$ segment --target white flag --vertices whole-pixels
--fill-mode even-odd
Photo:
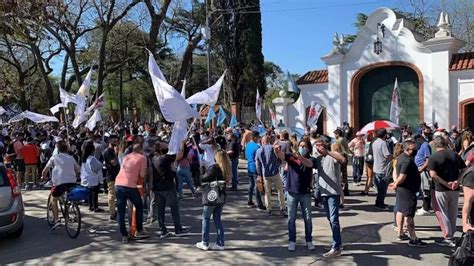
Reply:
[[[168,154],[176,154],[178,153],[180,148],[181,142],[187,138],[187,136],[188,124],[186,120],[182,120],[184,121],[179,121],[175,122],[172,131],[168,148],[169,150]]]
[[[271,122],[273,127],[276,128],[278,127],[278,122],[276,117],[276,113],[274,112],[273,111],[270,107],[269,110],[270,115],[271,119]]]
[[[65,90],[60,87],[59,89],[60,95],[60,99],[64,106],[67,106],[68,103],[72,103],[77,104],[76,95],[66,92]]]
[[[218,99],[221,88],[225,77],[226,71],[224,71],[224,72],[215,84],[203,91],[197,93],[186,99],[187,104],[206,104],[211,106],[215,105]]]
[[[152,53],[149,53],[149,59],[148,63],[149,71],[153,85],[156,97],[164,117],[167,121],[172,122],[183,121],[189,118],[199,118],[199,113],[193,109],[186,101],[183,96],[179,93],[163,79],[161,79],[165,77],[160,78],[160,72],[162,74],[154,58]]]
[[[316,124],[322,111],[322,106],[314,101],[312,101],[311,104],[308,114],[307,122],[307,126],[312,127]]]
[[[296,110],[298,114],[295,119],[296,122],[294,127],[304,129],[305,127],[306,118],[305,115],[306,112],[303,100],[303,93],[300,93],[299,97],[293,105]]]
[[[400,99],[400,95],[398,86],[398,82],[397,78],[396,78],[392,95],[390,110],[390,120],[396,124],[398,125],[399,123],[399,119],[401,112]]]
[[[74,120],[73,121],[72,125],[75,129],[76,128],[85,121],[86,121],[86,115],[85,113],[81,113],[83,114],[76,115]]]
[[[256,115],[257,119],[261,122],[261,112],[262,104],[262,100],[259,93],[259,91],[257,88],[256,99],[255,107],[256,109]]]
[[[89,97],[90,91],[90,87],[92,72],[92,67],[91,67],[86,77],[82,83],[79,89],[76,94],[76,97],[79,97],[84,99],[88,97]]]
[[[6,113],[6,111],[1,105],[0,108],[0,115],[4,115],[2,114]]]
[[[64,104],[63,103],[59,103],[54,106],[50,108],[50,110],[52,114],[57,114],[55,113],[59,112],[59,108],[63,108],[64,106]]]
[[[289,92],[293,92],[298,93],[300,91],[289,71],[287,71],[288,90]]]
[[[91,131],[96,127],[97,122],[102,120],[99,109],[96,109],[91,117],[90,117],[85,126]]]

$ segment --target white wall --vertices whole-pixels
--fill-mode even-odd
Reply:
[[[452,97],[450,97],[450,105],[454,107],[450,114],[450,125],[459,125],[459,118],[460,112],[459,107],[459,103],[463,101],[474,97],[474,70],[466,70],[462,71],[454,71],[450,72],[450,89]]]

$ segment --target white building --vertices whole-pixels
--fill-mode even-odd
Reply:
[[[331,133],[346,120],[356,129],[375,119],[388,119],[391,99],[395,78],[398,80],[402,110],[399,124],[408,124],[415,128],[420,121],[437,122],[441,128],[448,128],[452,125],[474,129],[474,52],[458,53],[465,43],[451,34],[451,26],[448,15],[443,12],[439,16],[438,30],[434,38],[426,40],[414,30],[413,22],[405,18],[388,8],[380,8],[372,13],[350,47],[336,34],[333,50],[321,59],[328,65],[326,70],[308,71],[297,82],[302,94],[302,102],[305,112],[299,112],[292,100],[284,97],[273,100],[278,120],[282,119],[287,126],[304,128],[308,109],[313,100],[322,105],[324,110],[319,119],[319,131]],[[382,46],[382,52],[377,54],[374,48],[378,36]]]

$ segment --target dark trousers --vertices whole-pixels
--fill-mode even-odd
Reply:
[[[165,208],[167,204],[170,207],[174,225],[175,233],[177,233],[183,229],[180,222],[179,207],[177,193],[175,189],[167,191],[154,191],[155,195],[155,198],[158,202],[158,220],[160,229],[164,233],[168,232],[165,223]]]
[[[91,186],[93,187],[88,187],[89,191],[89,210],[94,210],[98,208],[98,200],[99,186]]]
[[[132,203],[136,210],[136,219],[137,231],[140,232],[143,230],[143,203],[139,192],[137,188],[132,188],[121,186],[116,186],[116,190],[117,206],[118,213],[117,217],[120,229],[121,236],[128,236],[125,223],[125,213],[127,202],[128,199]]]
[[[192,164],[191,167],[191,172],[194,186],[196,187],[200,187],[201,186],[200,177],[200,168],[199,164]]]

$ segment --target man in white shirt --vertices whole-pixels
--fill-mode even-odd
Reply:
[[[46,179],[49,172],[50,168],[52,168],[52,172],[51,177],[53,185],[51,189],[52,200],[52,208],[54,224],[51,229],[52,230],[56,229],[60,224],[58,220],[58,199],[68,190],[76,185],[77,178],[77,174],[80,173],[80,168],[74,158],[68,154],[68,147],[64,141],[57,142],[57,146],[59,153],[51,157],[45,167],[42,173],[43,178]]]

